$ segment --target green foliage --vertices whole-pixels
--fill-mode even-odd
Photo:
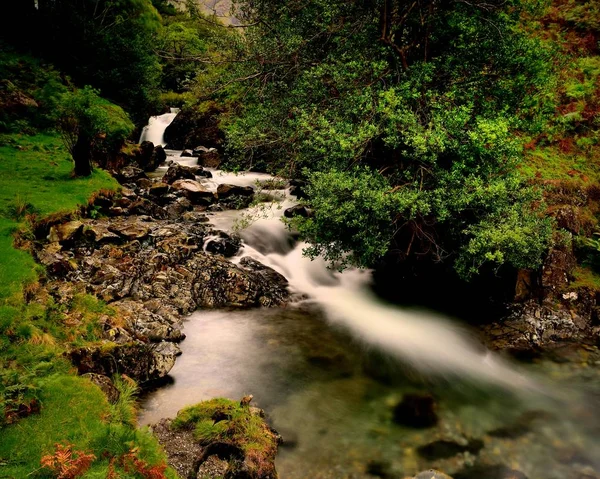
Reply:
[[[227,135],[231,166],[269,169],[290,176],[305,175],[311,182],[308,202],[315,213],[314,218],[295,220],[302,234],[312,243],[309,254],[321,254],[331,260],[369,266],[389,250],[405,258],[414,257],[452,261],[463,278],[478,272],[484,264],[536,267],[550,239],[551,222],[541,219],[538,207],[541,193],[525,186],[516,170],[523,158],[523,133],[539,131],[544,116],[552,109],[553,95],[546,95],[554,79],[549,70],[550,50],[517,27],[521,10],[519,2],[466,3],[460,2],[424,2],[411,6],[402,2],[312,2],[300,9],[294,1],[251,0],[237,2],[244,23],[252,25],[229,48],[243,58],[222,74],[216,86],[221,96],[244,100],[222,123]]]

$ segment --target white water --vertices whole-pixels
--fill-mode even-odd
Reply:
[[[164,139],[164,133],[166,129],[172,122],[179,111],[179,109],[172,107],[170,113],[166,113],[162,115],[154,116],[149,119],[149,123],[143,129],[140,137],[139,142],[148,141],[152,142],[155,146],[159,145],[166,146],[166,143]]]
[[[450,320],[425,312],[406,310],[384,304],[369,291],[371,273],[365,270],[349,269],[341,273],[332,271],[321,258],[311,260],[303,255],[304,243],[294,245],[288,230],[281,220],[284,210],[295,203],[286,191],[274,191],[284,199],[279,203],[266,204],[243,212],[231,210],[212,214],[211,223],[216,228],[231,232],[234,225],[243,215],[255,222],[240,232],[245,244],[233,262],[237,262],[244,256],[250,256],[284,275],[288,280],[292,292],[318,304],[325,312],[329,320],[345,327],[362,340],[408,362],[415,368],[428,373],[455,375],[491,383],[508,389],[520,391],[540,391],[541,387],[471,339],[467,333],[454,325]],[[214,190],[223,183],[254,187],[258,181],[273,178],[268,175],[257,173],[234,174],[212,169],[213,179],[198,179],[208,188]],[[147,133],[161,138],[172,114],[151,118]],[[178,151],[167,150],[170,159],[184,165],[196,165],[196,158],[181,158]]]

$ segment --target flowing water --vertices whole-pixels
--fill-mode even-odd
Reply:
[[[218,395],[235,399],[253,393],[256,404],[267,411],[270,422],[286,440],[276,463],[281,479],[322,478],[404,477],[434,466],[459,477],[503,478],[501,466],[518,469],[531,478],[596,478],[598,474],[600,420],[596,420],[600,354],[595,350],[575,353],[575,360],[518,365],[487,351],[454,321],[423,311],[402,309],[382,302],[371,293],[369,271],[348,270],[343,273],[330,270],[320,258],[312,261],[302,255],[303,246],[280,220],[284,210],[295,202],[285,190],[268,190],[268,195],[275,200],[249,210],[210,213],[210,221],[215,228],[230,232],[237,228],[245,244],[233,262],[249,255],[286,276],[296,301],[283,308],[222,311],[198,311],[189,317],[185,327],[187,338],[181,345],[183,353],[171,373],[172,382],[145,397],[139,422],[144,425],[175,414],[180,408]],[[393,409],[406,392],[427,392],[436,398],[440,424],[432,428],[416,430],[397,425],[392,421]],[[256,186],[271,177],[256,173],[236,175],[213,170],[213,179],[202,181],[213,190],[220,183]],[[196,158],[179,158],[179,152],[167,150],[170,159],[185,164],[195,164]],[[160,116],[150,127],[163,123]]]

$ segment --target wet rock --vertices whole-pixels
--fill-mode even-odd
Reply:
[[[219,199],[228,198],[232,196],[252,196],[254,193],[254,189],[249,186],[242,186],[226,184],[219,184],[217,190],[217,194]]]
[[[190,478],[197,477],[197,472],[199,467],[198,460],[202,455],[203,449],[194,438],[193,430],[176,430],[171,427],[172,420],[168,419],[163,419],[157,424],[150,426],[151,431],[155,435],[167,454],[169,466],[176,470],[180,478]]]
[[[136,156],[136,161],[138,165],[142,170],[147,171],[154,171],[156,168],[153,161],[153,155],[155,147],[153,143],[149,141],[143,141],[139,146]]]
[[[180,354],[180,350],[172,343],[145,344],[140,342],[135,342],[121,345],[110,343],[106,343],[100,346],[75,349],[65,354],[77,368],[79,374],[94,373],[110,376],[117,374],[125,374],[138,382],[141,386],[165,377],[175,364],[176,356]]]
[[[414,475],[414,479],[451,479],[453,478],[449,476],[442,472],[432,469],[429,470],[421,472],[415,476]],[[484,479],[489,479],[486,475]],[[483,476],[479,479],[483,479],[484,476]]]
[[[192,151],[185,149],[187,150],[183,150],[180,156],[183,157],[192,157],[194,156]]]
[[[217,148],[221,147],[224,141],[224,132],[219,128],[220,115],[223,111],[222,107],[215,104],[212,104],[207,107],[200,109],[193,107],[183,108],[177,115],[173,121],[165,130],[165,140],[171,149],[182,149],[199,145],[203,145],[209,148],[213,147]]]
[[[128,207],[127,212],[130,215],[143,215],[158,219],[164,219],[168,216],[164,208],[154,202],[148,200],[144,198],[141,198],[134,202]]]
[[[191,180],[195,180],[196,176],[194,172],[189,168],[178,164],[174,164],[169,167],[162,179],[163,182],[167,184],[171,184],[178,180],[188,179]]]
[[[214,198],[214,194],[206,189],[198,182],[194,180],[185,179],[183,180],[177,180],[171,185],[176,189],[182,191],[189,200],[194,204],[206,205],[211,204]]]
[[[452,457],[460,453],[468,452],[472,454],[478,454],[480,450],[485,446],[482,440],[473,440],[469,441],[464,444],[460,444],[454,441],[438,440],[418,448],[417,451],[420,456],[430,461]]]
[[[162,145],[158,145],[154,148],[152,160],[154,168],[154,170],[159,166],[166,161],[167,157],[167,155]]]
[[[310,217],[314,214],[312,210],[303,205],[296,205],[289,208],[284,211],[284,217],[291,218],[297,216]]]
[[[292,179],[289,183],[290,187],[290,194],[295,196],[299,199],[305,199],[309,197],[305,191],[307,185],[306,181],[296,179]]]
[[[386,461],[371,460],[367,463],[366,470],[367,474],[384,479],[391,479],[395,477],[392,472],[391,464]]]
[[[213,168],[219,168],[222,162],[220,154],[214,149],[204,152],[199,152],[193,156],[198,156],[198,164],[204,167]]]
[[[119,400],[120,394],[119,390],[116,388],[110,378],[104,375],[92,373],[85,373],[82,377],[88,378],[91,382],[98,386],[106,396],[109,403],[114,404]]]
[[[206,241],[205,246],[206,251],[216,254],[220,254],[226,257],[232,257],[236,255],[241,246],[241,241],[239,237],[229,235],[223,232],[218,232],[217,234],[212,236]]]
[[[184,213],[190,211],[193,207],[191,201],[184,197],[178,198],[176,200],[165,207],[165,210],[169,219],[174,220],[181,218]]]
[[[259,287],[261,291],[258,298],[258,303],[262,306],[270,306],[280,304],[286,301],[289,295],[287,279],[281,274],[257,261],[249,257],[245,257],[240,260],[240,265],[244,268],[254,273],[258,281]]]
[[[152,181],[148,178],[141,178],[137,180],[136,179],[135,184],[141,188],[146,190],[149,189],[152,185]]]
[[[405,394],[401,402],[394,408],[393,415],[393,421],[399,425],[416,428],[427,428],[435,426],[438,421],[438,417],[436,411],[437,406],[434,397],[428,394]]]
[[[169,341],[176,342],[182,341],[185,337],[182,331],[182,320],[175,310],[168,310],[166,306],[155,308],[155,312],[151,311],[143,304],[139,302],[130,300],[123,300],[112,303],[112,306],[118,309],[120,315],[125,321],[125,327],[127,331],[131,331],[137,339],[153,342]]]

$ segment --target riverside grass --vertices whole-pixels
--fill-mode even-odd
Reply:
[[[122,396],[117,404],[110,405],[101,390],[86,379],[76,376],[71,365],[60,356],[69,345],[83,345],[99,336],[99,315],[113,313],[109,307],[91,295],[77,294],[69,306],[81,319],[81,325],[65,325],[65,309],[48,298],[44,301],[25,303],[24,295],[44,272],[28,252],[14,248],[14,234],[19,230],[26,238],[31,218],[41,219],[49,215],[70,213],[87,204],[90,197],[99,190],[118,190],[117,182],[103,170],[96,170],[88,178],[72,178],[73,163],[58,134],[46,133],[32,136],[17,134],[0,135],[0,477],[8,479],[57,477],[51,471],[41,468],[40,461],[43,455],[52,454],[57,444],[72,445],[73,450],[92,453],[96,458],[81,478],[106,478],[111,469],[121,478],[144,477],[135,471],[126,471],[117,459],[134,451],[139,459],[151,465],[164,463],[165,457],[155,439],[147,431],[135,429],[135,410],[134,385],[116,380]],[[7,421],[8,414],[20,404],[40,410],[26,417]],[[164,477],[177,478],[173,471],[167,470]]]

